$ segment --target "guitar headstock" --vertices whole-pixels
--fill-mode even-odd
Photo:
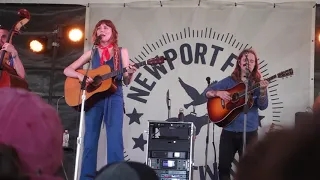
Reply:
[[[291,67],[290,69],[283,71],[277,74],[278,79],[279,78],[282,78],[287,77],[293,75],[293,70]]]
[[[147,64],[150,65],[163,64],[165,60],[166,60],[164,56],[159,56],[161,57],[150,58],[152,59],[147,60]]]

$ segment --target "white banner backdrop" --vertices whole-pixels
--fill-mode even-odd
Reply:
[[[146,133],[148,120],[171,121],[175,121],[181,107],[184,111],[186,121],[195,123],[197,136],[195,146],[195,163],[194,180],[204,179],[203,168],[205,163],[206,115],[206,100],[200,95],[207,86],[206,77],[210,77],[212,81],[217,81],[231,74],[234,68],[235,59],[241,50],[252,47],[257,51],[262,74],[265,78],[290,68],[294,70],[294,76],[273,81],[268,88],[269,96],[269,107],[265,110],[260,112],[261,126],[258,133],[262,135],[269,130],[271,124],[293,126],[295,112],[305,110],[313,101],[313,48],[314,8],[279,8],[267,7],[263,8],[243,7],[230,7],[218,9],[198,7],[190,8],[166,8],[162,7],[146,8],[132,7],[114,8],[90,6],[88,10],[88,40],[96,23],[102,19],[111,19],[115,24],[119,33],[119,46],[128,48],[130,57],[133,62],[143,61],[158,55],[167,57],[168,61],[156,68],[148,66],[142,67],[138,70],[132,83],[124,91],[125,98],[124,139],[126,160],[145,162],[146,156]],[[101,132],[99,148],[98,169],[106,163],[105,152],[106,145],[105,128]],[[212,173],[217,173],[212,170],[215,156],[212,144],[213,136],[213,131],[211,122],[208,159],[211,172],[206,179],[212,179]],[[217,150],[216,154],[218,159],[219,140],[221,128],[214,126],[214,142]],[[167,92],[171,100],[171,119],[168,120],[168,110],[166,102]],[[88,42],[88,47],[92,45]]]

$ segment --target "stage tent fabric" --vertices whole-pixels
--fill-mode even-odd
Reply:
[[[238,4],[249,3],[265,3],[269,4],[294,3],[299,3],[303,2],[318,3],[320,2],[320,0],[311,1],[309,0],[165,0],[161,1],[157,0],[76,0],[78,1],[70,0],[1,0],[0,2],[3,3],[29,3],[50,4],[76,4],[80,5],[95,4],[122,4],[127,3],[125,4],[138,3],[147,4],[149,3],[156,4],[171,5],[184,6],[188,4],[190,5],[195,4],[193,5],[206,4],[214,3],[219,4],[228,4],[232,5],[236,3]]]
[[[132,84],[124,88],[125,107],[124,124],[124,144],[126,160],[146,162],[146,132],[148,120],[154,120],[171,122],[178,121],[177,116],[181,108],[185,112],[185,122],[193,122],[197,128],[196,133],[195,164],[194,180],[203,180],[205,156],[204,152],[207,126],[206,101],[201,94],[206,87],[206,77],[210,76],[212,81],[220,80],[232,72],[236,56],[243,49],[252,47],[258,52],[260,68],[263,77],[267,78],[275,74],[279,75],[290,74],[289,68],[293,70],[293,75],[279,80],[272,81],[268,89],[269,105],[267,109],[259,112],[261,122],[258,133],[262,135],[275,127],[290,126],[294,125],[294,114],[298,111],[303,111],[308,107],[312,106],[314,97],[314,58],[315,6],[320,0],[315,1],[303,0],[167,0],[163,1],[149,0],[48,0],[0,0],[4,3],[74,4],[86,6],[86,33],[85,51],[93,46],[90,40],[93,26],[101,19],[110,19],[116,24],[119,34],[119,45],[128,48],[131,62],[137,63],[159,55],[164,55],[169,60],[156,68],[147,66],[139,69]],[[221,128],[215,126],[213,135],[211,122],[208,162],[210,169],[213,173],[215,156],[212,144],[212,138],[218,150]],[[98,169],[106,162],[105,153],[106,142],[105,129],[103,125],[100,138]],[[172,102],[171,117],[167,115],[166,97],[168,93]],[[284,70],[285,74],[276,74]]]

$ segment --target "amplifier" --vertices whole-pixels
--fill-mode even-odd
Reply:
[[[181,171],[165,170],[155,170],[159,177],[159,180],[190,180],[189,175],[187,171]]]
[[[195,134],[196,130],[194,124],[191,122],[175,122],[153,121],[148,121],[147,153],[146,160],[148,166],[155,170],[160,180],[191,180],[193,176],[194,148]]]

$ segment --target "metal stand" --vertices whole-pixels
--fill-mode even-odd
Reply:
[[[205,170],[204,168],[205,172],[204,179],[206,180],[207,172],[207,161],[208,155],[207,157],[208,153],[208,146],[209,138],[209,134],[210,120],[208,116],[207,129],[206,143],[205,154]]]
[[[213,164],[214,176],[213,180],[219,180],[218,173],[217,157],[216,149],[214,141],[214,125],[213,123],[213,128],[212,128],[213,130],[212,135],[213,135],[212,139],[212,143],[214,151],[214,162]]]
[[[248,105],[248,93],[249,77],[249,67],[248,54],[247,52],[245,56],[246,66],[246,74],[245,79],[246,77],[245,84],[245,103],[243,111],[244,115],[244,119],[243,136],[243,152],[242,154],[244,155],[246,147],[246,129],[247,121]]]
[[[207,170],[208,164],[207,166],[208,150],[209,136],[210,120],[208,115],[207,122],[207,130],[206,141],[205,156],[205,170],[204,179],[206,180],[207,172],[208,172]],[[215,158],[214,159],[214,165],[215,171],[214,171],[216,175],[217,170],[216,165],[216,151],[214,143],[214,129],[213,131],[213,142],[212,140],[213,145]],[[206,80],[209,88],[210,84],[210,77],[207,77]],[[213,130],[214,128],[214,123],[213,125]]]
[[[82,141],[83,127],[83,125],[85,113],[84,109],[86,96],[86,82],[88,73],[90,66],[87,69],[82,82],[81,81],[82,98],[81,109],[80,120],[79,131],[77,140],[77,144],[76,159],[75,165],[74,180],[78,180],[79,172],[79,167],[80,153]],[[100,42],[101,38],[102,37],[97,37],[96,41],[93,46],[92,48],[91,55],[91,61],[93,56],[97,48],[96,44]],[[89,61],[89,65],[91,64]]]
[[[79,132],[77,140],[77,144],[76,157],[74,177],[74,180],[78,180],[79,166],[80,153],[82,141],[83,125],[85,112],[84,111],[84,105],[86,97],[85,90],[86,89],[82,89],[82,97],[81,112],[80,119]],[[86,78],[84,78],[83,81],[84,83],[86,80]]]
[[[166,96],[166,100],[168,111],[168,120],[171,116],[171,100],[169,95],[169,91],[168,89]]]
[[[51,45],[53,48],[52,58],[51,71],[50,78],[49,91],[48,95],[49,93],[48,103],[51,104],[52,104],[53,89],[54,81],[54,75],[56,63],[56,58],[58,53],[58,49],[60,45],[60,38],[62,38],[62,27],[60,25],[56,25],[56,28],[53,33],[53,41]]]

